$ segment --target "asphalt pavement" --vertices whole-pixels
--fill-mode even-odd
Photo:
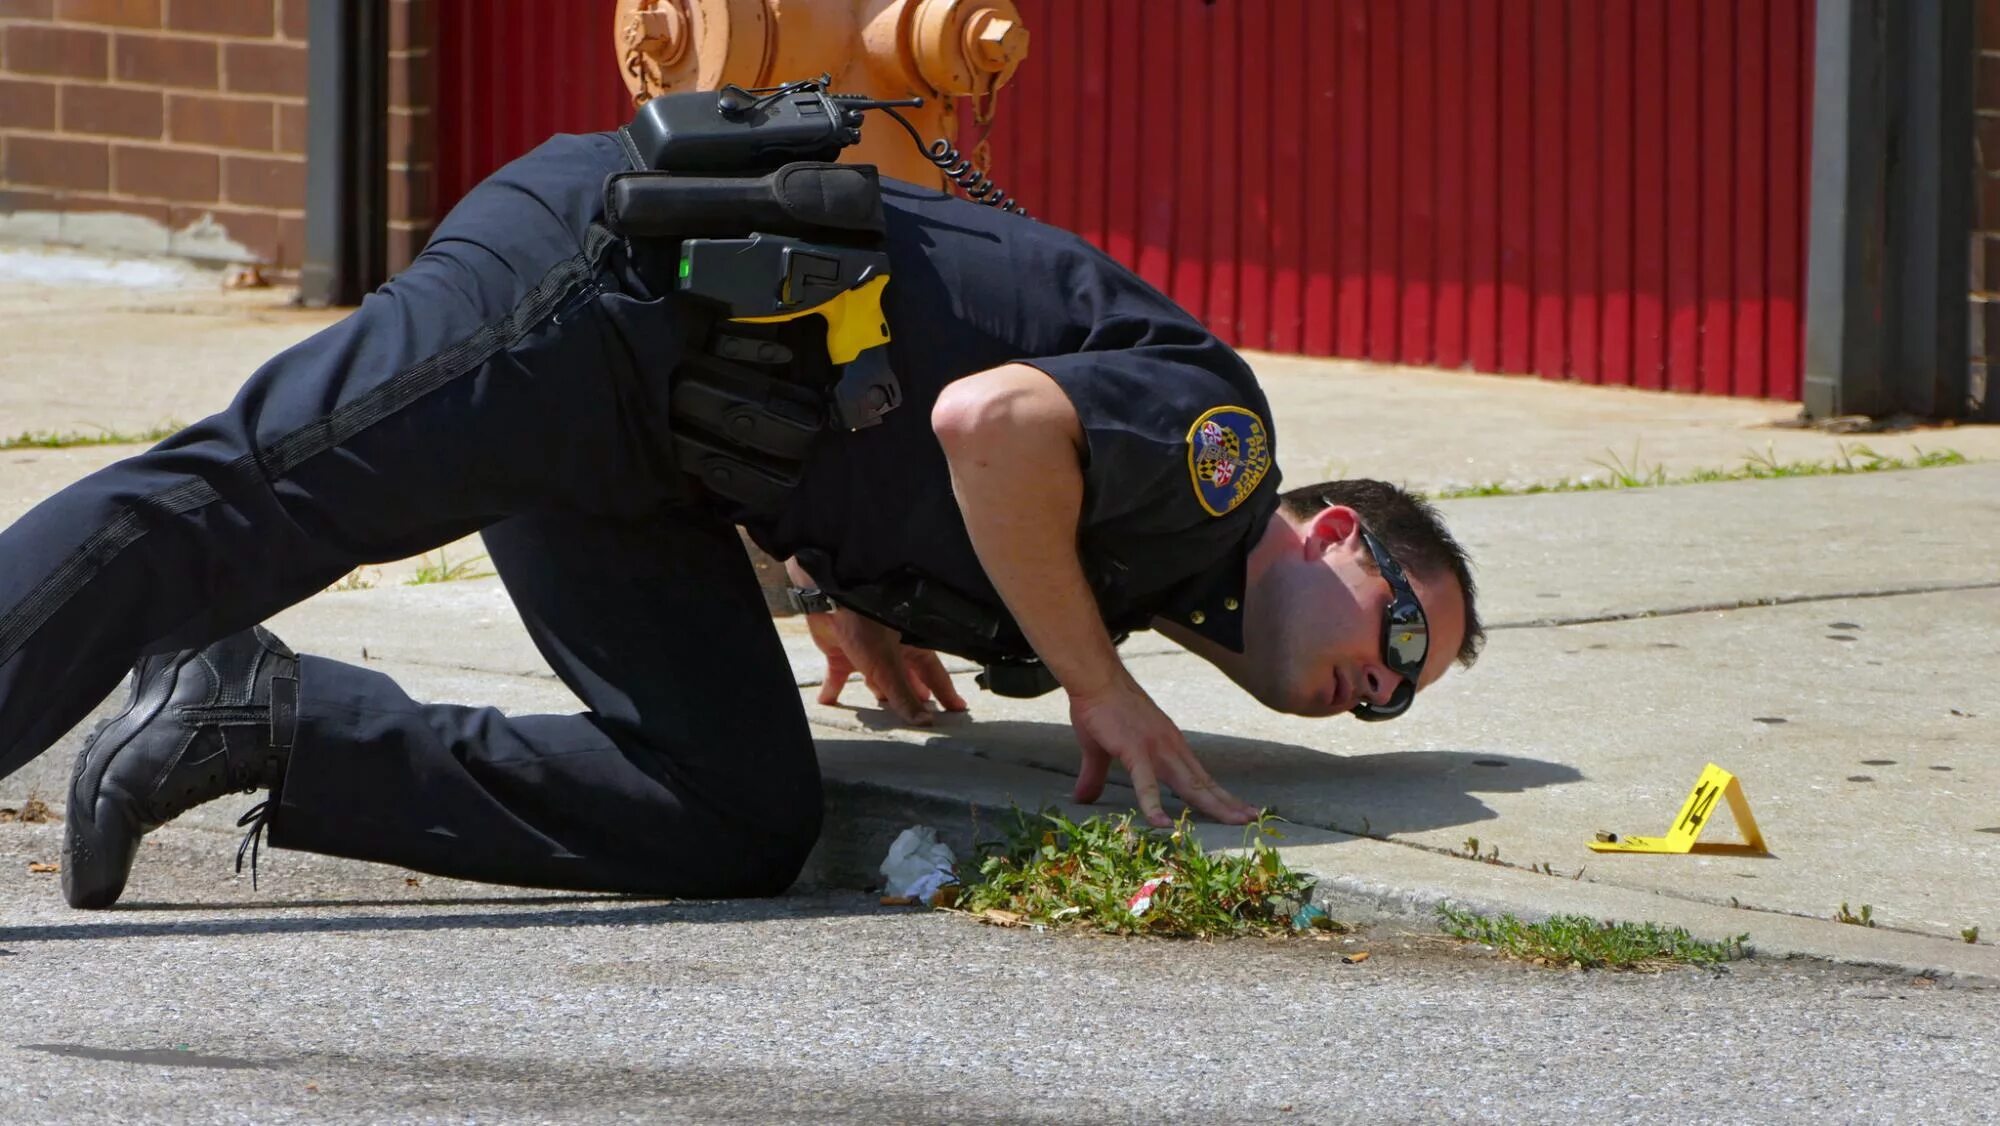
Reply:
[[[1477,667],[1451,674],[1392,725],[1268,715],[1202,664],[1149,634],[1128,643],[1127,658],[1224,784],[1285,817],[1283,850],[1394,955],[1353,974],[1305,946],[1085,942],[978,927],[959,917],[883,912],[856,892],[901,827],[928,822],[963,847],[1004,808],[1063,802],[1076,759],[1059,700],[1002,701],[959,679],[974,711],[925,732],[897,729],[873,709],[810,705],[829,782],[828,832],[801,888],[776,902],[701,905],[522,895],[293,853],[267,853],[257,890],[232,872],[234,805],[216,802],[149,839],[121,910],[87,916],[64,909],[52,874],[59,825],[0,824],[0,966],[21,1014],[0,1078],[22,1105],[67,1119],[507,1118],[1042,1120],[1081,1117],[1331,1121],[1723,1113],[1756,1118],[1969,1116],[1995,1097],[1990,982],[2000,981],[2000,563],[2000,427],[1956,427],[1858,435],[1796,427],[1794,406],[1252,355],[1270,390],[1287,482],[1369,474],[1420,487],[1572,479],[1655,465],[1676,471],[1953,448],[1974,463],[1949,469],[1445,501],[1442,508],[1475,557],[1492,641]],[[338,316],[289,309],[281,291],[221,292],[207,275],[14,251],[0,257],[0,432],[144,429],[217,410],[259,361]],[[529,645],[496,579],[409,586],[407,560],[301,604],[272,623],[295,648],[381,667],[423,697],[538,712],[577,706]],[[1518,971],[1408,937],[1444,901],[1535,916],[1570,911],[1750,936],[1761,958],[1726,975],[1625,979]],[[1708,762],[1738,776],[1771,855],[1606,856],[1588,849],[1597,833],[1661,834]],[[119,455],[116,447],[0,450],[0,521]],[[80,730],[0,787],[0,804],[61,799]],[[809,703],[822,671],[796,620],[779,623]],[[1867,905],[1873,928],[1832,921]],[[1782,961],[1791,953],[1878,969]],[[1703,840],[1734,839],[1725,815]]]
[[[883,908],[857,892],[806,892],[766,901],[683,903],[514,893],[295,855],[261,893],[216,877],[215,834],[169,826],[148,850],[146,881],[124,910],[85,914],[63,909],[48,877],[0,882],[0,975],[15,1015],[0,1052],[0,1090],[21,1120],[72,1122],[1137,1122],[1978,1121],[2000,1100],[2000,1011],[1992,989],[1941,980],[1772,959],[1652,976],[1570,972],[1501,962],[1477,949],[1387,930],[1324,942],[1183,942],[1092,939],[983,926],[961,916]],[[55,841],[55,825],[0,834],[0,864],[11,870]]]

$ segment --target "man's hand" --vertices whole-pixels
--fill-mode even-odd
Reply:
[[[1092,803],[1101,795],[1110,760],[1116,759],[1128,772],[1143,814],[1152,825],[1165,828],[1173,824],[1162,809],[1159,788],[1163,782],[1187,804],[1217,821],[1239,825],[1255,819],[1260,810],[1233,797],[1213,781],[1194,755],[1181,731],[1136,683],[1126,678],[1092,695],[1070,694],[1071,721],[1082,750],[1082,763],[1072,796],[1080,803]]]
[[[927,726],[932,723],[931,700],[948,712],[968,710],[935,652],[902,644],[895,630],[841,607],[830,613],[815,613],[806,615],[810,635],[827,660],[827,671],[818,698],[820,704],[836,705],[850,674],[859,672],[879,703],[911,725]]]
[[[1170,824],[1160,804],[1162,782],[1201,813],[1227,823],[1246,823],[1259,812],[1217,787],[1194,757],[1182,733],[1123,669],[1076,550],[1084,498],[1085,439],[1080,417],[1066,393],[1049,374],[1026,364],[1009,364],[950,383],[932,408],[932,425],[951,468],[953,493],[982,566],[1041,660],[1069,693],[1072,723],[1084,754],[1074,797],[1084,803],[1099,797],[1111,758],[1126,766],[1147,821],[1162,828]],[[1036,488],[1021,488],[1018,466],[1037,466]]]

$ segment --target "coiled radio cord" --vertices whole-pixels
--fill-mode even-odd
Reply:
[[[964,157],[948,138],[940,138],[928,143],[908,120],[893,108],[881,107],[902,126],[925,157],[936,166],[973,201],[1027,218],[1033,217],[1019,202],[1011,197],[988,177],[970,160]]]

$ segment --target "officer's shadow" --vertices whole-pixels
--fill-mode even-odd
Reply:
[[[874,896],[851,892],[822,891],[815,894],[762,899],[672,900],[597,894],[512,895],[386,899],[364,897],[281,900],[122,903],[112,910],[77,915],[81,921],[0,925],[0,959],[18,953],[13,947],[49,942],[196,936],[215,938],[280,934],[421,934],[458,931],[559,930],[665,925],[727,924],[880,915],[884,910]],[[213,917],[185,917],[188,912],[210,912]]]
[[[1398,751],[1342,754],[1286,743],[1195,731],[1186,732],[1191,746],[1215,780],[1240,799],[1269,808],[1293,823],[1380,838],[1457,827],[1495,819],[1498,815],[1475,795],[1513,792],[1583,781],[1582,772],[1567,764],[1473,750]],[[1080,762],[1074,736],[1068,725],[1026,721],[948,720],[940,723],[939,747],[1073,777]],[[1099,804],[1130,803],[1130,789],[1109,785]],[[1054,791],[1067,791],[1068,781],[1058,779]],[[1114,781],[1124,781],[1114,766]]]

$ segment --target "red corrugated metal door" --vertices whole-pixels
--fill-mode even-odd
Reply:
[[[1813,0],[1018,0],[1033,32],[1033,55],[1004,94],[992,146],[995,177],[1040,216],[1084,233],[1240,346],[1710,393],[1795,399],[1799,394]]]
[[[440,208],[448,208],[488,174],[559,132],[591,132],[615,128],[631,117],[632,103],[616,66],[612,45],[612,0],[572,3],[553,0],[437,0],[437,171]]]
[[[1018,0],[1033,32],[1033,53],[1002,97],[992,173],[1040,217],[1077,230],[1134,268],[1238,346],[1722,394],[1794,399],[1799,395],[1813,0]],[[612,3],[439,2],[439,199],[447,206],[487,173],[555,132],[615,128],[631,109],[609,49]]]

